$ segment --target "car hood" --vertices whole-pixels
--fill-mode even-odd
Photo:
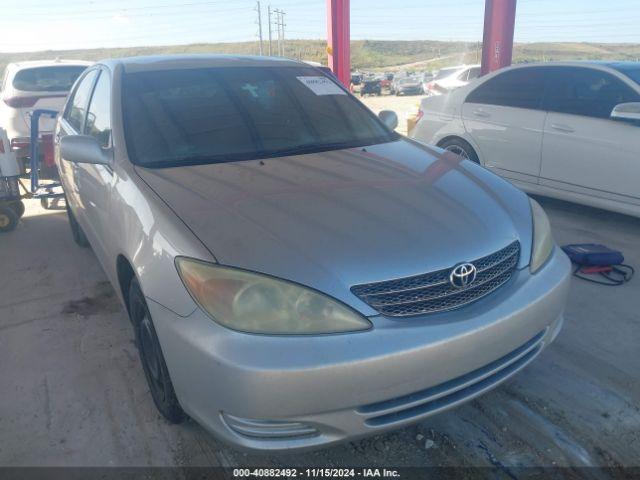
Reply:
[[[530,208],[526,195],[484,169],[449,152],[402,139],[397,141],[367,147],[250,161],[158,169],[135,168],[139,175],[173,210],[213,254],[219,263],[265,273],[313,287],[337,298],[368,315],[376,313],[349,292],[352,285],[393,279],[451,267],[459,262],[470,261],[494,252],[519,238],[524,253],[530,251],[531,223]],[[528,263],[528,255],[523,254],[520,267]]]

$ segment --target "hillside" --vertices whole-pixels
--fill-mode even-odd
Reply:
[[[480,55],[479,44],[466,42],[447,42],[423,40],[419,41],[391,41],[361,40],[352,42],[352,65],[354,69],[375,69],[390,68],[418,62],[424,63],[424,69],[434,69],[461,63],[475,63]],[[55,58],[97,60],[104,58],[138,55],[177,53],[214,53],[257,54],[259,45],[255,42],[199,44],[167,46],[32,52],[22,53],[0,53],[0,72],[7,63],[23,60],[48,59]],[[515,44],[514,57],[515,62],[530,61],[542,61],[575,59],[580,60],[594,59],[607,60],[638,60],[640,56],[640,44],[553,43]],[[286,55],[290,57],[321,62],[326,64],[326,42],[322,40],[286,40]]]

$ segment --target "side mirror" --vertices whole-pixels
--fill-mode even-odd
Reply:
[[[640,102],[632,102],[630,103],[624,103],[616,105],[612,111],[610,117],[611,119],[625,121],[640,122]]]
[[[398,127],[398,119],[397,115],[394,111],[388,110],[383,110],[379,112],[378,116],[380,119],[389,129],[394,130]]]
[[[76,163],[100,164],[105,165],[110,164],[112,160],[112,150],[103,148],[95,137],[84,135],[69,135],[63,136],[60,140],[60,154],[62,159]]]

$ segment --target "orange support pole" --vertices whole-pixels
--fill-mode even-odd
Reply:
[[[350,55],[350,0],[327,0],[327,26],[328,30],[327,34],[328,40],[327,50],[328,56],[328,66],[345,86],[349,89],[351,76]]]
[[[485,0],[485,7],[484,30],[481,73],[484,75],[498,69],[511,65],[512,61],[516,8],[516,0]]]

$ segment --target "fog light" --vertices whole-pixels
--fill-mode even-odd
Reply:
[[[224,413],[222,413],[223,420],[232,430],[241,435],[256,438],[271,438],[278,439],[313,436],[319,434],[316,429],[308,425],[298,422],[293,422],[273,420],[262,420],[241,418]]]

